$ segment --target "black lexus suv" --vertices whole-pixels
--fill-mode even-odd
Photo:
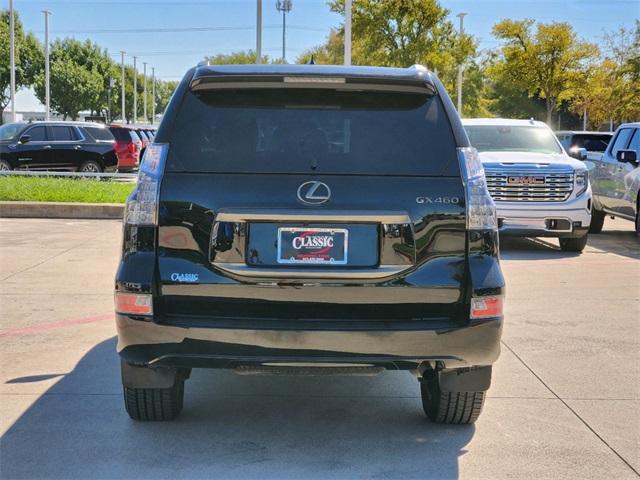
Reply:
[[[16,122],[0,126],[0,170],[66,170],[93,173],[115,170],[118,162],[115,139],[109,130],[102,124],[86,122],[74,122],[52,121],[50,122]]]
[[[126,411],[135,420],[171,420],[183,409],[184,383],[193,368],[228,368],[242,374],[373,375],[386,369],[412,371],[420,382],[424,412],[437,423],[473,423],[479,416],[491,378],[491,366],[499,356],[503,317],[504,281],[499,262],[495,207],[487,191],[482,166],[439,79],[420,65],[406,69],[304,65],[238,66],[201,66],[188,71],[174,94],[156,136],[143,158],[136,188],[128,200],[124,218],[122,255],[115,281],[116,324]]]

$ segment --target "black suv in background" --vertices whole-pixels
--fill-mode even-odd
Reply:
[[[422,66],[406,69],[304,65],[195,67],[186,74],[173,96],[153,143],[147,148],[135,190],[128,199],[124,220],[122,255],[115,282],[116,323],[126,411],[135,420],[172,420],[183,408],[184,384],[192,368],[229,368],[240,374],[373,375],[386,369],[412,371],[420,381],[423,410],[432,421],[442,423],[473,423],[479,416],[491,378],[492,365],[499,356],[503,317],[504,280],[499,263],[496,215],[478,155],[470,145],[452,102],[437,77]]]
[[[69,170],[96,173],[115,169],[118,162],[115,139],[109,130],[103,125],[95,123],[75,122],[17,122],[0,126],[0,170]]]

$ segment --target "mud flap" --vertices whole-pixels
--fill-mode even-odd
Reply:
[[[133,366],[121,360],[121,374],[123,386],[128,388],[145,389],[157,389],[172,388],[178,379],[179,373],[178,368],[154,368]]]
[[[477,367],[470,369],[457,369],[439,372],[439,385],[441,390],[451,392],[458,392],[485,391],[489,389],[491,382],[492,366],[485,366],[483,367]]]

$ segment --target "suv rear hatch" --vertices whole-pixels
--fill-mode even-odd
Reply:
[[[367,78],[276,76],[266,78],[225,77],[206,70],[192,81],[174,122],[159,194],[157,254],[158,296],[154,311],[166,324],[243,328],[288,328],[367,329],[395,322],[393,327],[424,328],[424,324],[448,326],[469,322],[470,292],[464,290],[467,284],[465,192],[457,156],[456,143],[439,96],[429,82],[371,80]]]

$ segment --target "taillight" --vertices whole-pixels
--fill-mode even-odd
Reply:
[[[465,184],[467,200],[466,204],[467,226],[470,229],[481,230],[490,230],[497,229],[497,218],[495,205],[488,191],[484,170],[476,148],[458,148],[459,163],[460,162]]]
[[[159,144],[152,144],[147,147],[142,163],[140,167],[138,179],[135,188],[129,197],[127,201],[124,218],[125,223],[138,226],[153,225],[157,225],[157,206],[159,185],[167,150],[167,145]]]
[[[504,296],[489,296],[487,297],[472,297],[471,302],[471,311],[470,315],[471,319],[475,319],[493,317],[498,317],[503,316],[503,312]]]
[[[152,298],[151,294],[136,294],[132,293],[116,292],[114,297],[116,313],[136,315],[153,315]]]
[[[136,146],[134,142],[129,142],[128,145],[128,149],[130,153],[136,153]]]

